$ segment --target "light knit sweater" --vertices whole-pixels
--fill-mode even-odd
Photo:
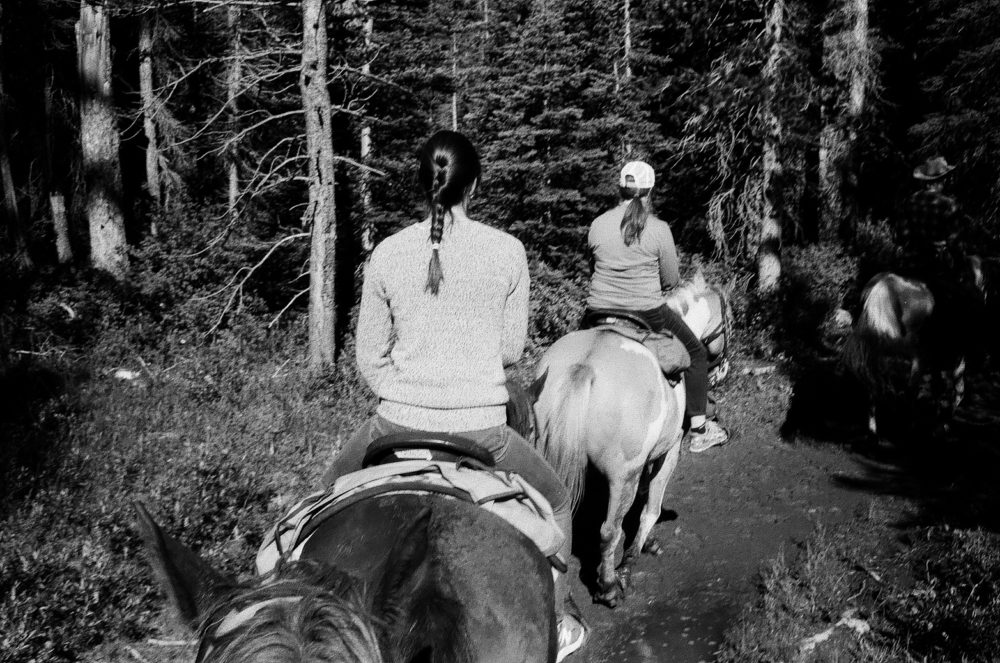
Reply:
[[[507,398],[504,367],[520,359],[526,341],[528,318],[529,275],[524,247],[518,239],[478,222],[467,220],[447,224],[439,252],[444,277],[437,297],[424,289],[431,252],[428,221],[414,224],[385,239],[375,248],[365,274],[357,332],[357,362],[363,376],[380,399],[377,412],[389,421],[417,429],[441,432],[457,432],[478,430],[504,424]]]

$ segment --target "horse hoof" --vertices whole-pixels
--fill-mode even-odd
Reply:
[[[653,556],[659,556],[664,553],[664,549],[659,540],[655,537],[650,537],[643,546],[643,552]]]
[[[613,609],[617,607],[620,602],[624,599],[624,593],[621,580],[620,578],[613,583],[609,589],[599,591],[594,594],[593,599],[595,603],[601,604]]]

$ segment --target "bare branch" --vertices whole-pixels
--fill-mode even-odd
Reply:
[[[291,234],[274,243],[261,259],[251,267],[241,267],[224,288],[209,296],[212,297],[225,291],[242,273],[242,277],[236,285],[232,287],[232,291],[216,322],[205,335],[210,336],[219,328],[237,300],[242,301],[243,291],[244,286],[260,267],[264,265],[267,261],[280,247],[289,242],[309,236],[308,232]]]

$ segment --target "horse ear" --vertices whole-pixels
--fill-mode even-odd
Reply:
[[[394,616],[401,610],[407,599],[414,596],[422,585],[429,581],[431,564],[428,558],[429,540],[428,532],[431,513],[430,508],[424,508],[399,538],[388,555],[385,574],[382,581],[377,604],[384,614]]]
[[[704,274],[703,268],[699,266],[696,271],[691,280],[693,285],[695,286],[696,290],[701,291],[708,287],[707,281]]]
[[[134,502],[137,515],[137,526],[145,547],[150,564],[161,585],[167,593],[170,602],[178,612],[185,625],[192,629],[196,628],[199,619],[212,604],[217,594],[223,589],[233,584],[232,580],[221,574],[184,545],[163,532],[141,502]]]

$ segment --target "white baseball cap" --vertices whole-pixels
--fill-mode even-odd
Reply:
[[[655,173],[652,167],[648,164],[642,161],[630,161],[621,170],[619,185],[622,187],[626,187],[642,189],[648,189],[652,188],[655,182]]]

